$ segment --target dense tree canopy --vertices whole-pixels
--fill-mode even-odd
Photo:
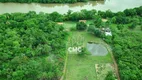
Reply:
[[[113,40],[112,41],[114,49],[113,47],[113,49],[114,55],[117,61],[119,69],[121,79],[124,80],[140,80],[142,79],[141,75],[142,77],[142,68],[141,66],[142,62],[140,61],[142,57],[142,42],[141,44],[142,38],[142,32],[132,31],[126,31],[122,33],[121,31],[119,34],[118,33],[116,37],[115,35]]]
[[[47,15],[41,13],[38,15],[33,12],[31,12],[24,14],[25,13],[20,13],[6,14],[0,15],[1,19],[0,28],[0,72],[0,78],[3,80],[52,80],[57,80],[62,74],[62,70],[64,61],[66,46],[65,41],[67,33],[62,30],[65,29],[61,26],[56,24],[55,22],[48,20],[49,19],[44,17]]]
[[[142,18],[140,12],[136,10],[141,10],[142,7],[138,7],[140,8],[128,9],[124,10],[124,14],[123,11],[121,14],[120,12],[115,16],[112,18],[111,19],[112,22],[115,23],[116,26],[113,26],[111,27],[113,35],[112,38],[108,38],[110,39],[106,41],[109,43],[111,43],[115,58],[117,62],[119,70],[120,78],[123,80],[141,80],[142,78],[142,66],[141,68],[142,62],[140,61],[142,57],[142,39],[142,33],[140,29],[134,29],[140,27],[141,27],[141,22],[140,22]],[[119,16],[116,16],[118,15],[119,13]]]

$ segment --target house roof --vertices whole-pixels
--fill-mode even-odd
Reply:
[[[79,20],[79,22],[83,22],[86,23],[86,20]]]
[[[56,23],[60,25],[65,24],[61,22],[60,22]]]

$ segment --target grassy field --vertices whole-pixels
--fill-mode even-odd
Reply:
[[[70,54],[68,54],[66,68],[66,72],[64,78],[64,80],[104,80],[105,77],[109,71],[115,72],[114,73],[116,78],[117,73],[118,74],[116,66],[117,66],[112,54],[112,52],[110,46],[107,44],[101,39],[89,33],[86,32],[88,31],[70,31],[71,28],[75,28],[77,22],[73,22],[67,21],[69,22],[64,22],[64,25],[65,29],[68,29],[70,34],[68,43],[68,47],[79,46],[81,46],[86,47],[87,43],[91,41],[92,42],[100,43],[104,45],[108,50],[109,53],[105,56],[92,56],[90,55],[80,56],[74,53]],[[141,27],[139,26],[136,27],[136,28],[131,31],[140,31]],[[92,20],[89,20],[86,22],[88,26],[91,22],[92,24]],[[111,26],[109,27],[115,28],[116,24],[111,24]],[[128,29],[126,28],[130,25],[128,23],[127,25],[123,25],[125,26],[124,29]]]
[[[101,73],[96,72],[99,71],[96,69],[96,65],[100,64],[103,65],[109,64],[113,64],[112,57],[111,59],[111,54],[109,53],[105,56],[93,56],[90,54],[91,55],[80,56],[74,53],[74,51],[72,54],[68,54],[70,53],[68,52],[66,71],[64,78],[64,80],[103,80],[108,71],[112,70],[112,71],[114,70],[109,68],[111,67],[107,67],[100,71],[100,69],[99,72]],[[73,22],[69,21],[68,22],[64,22],[63,27],[64,25],[64,28],[69,30],[69,35],[70,33],[69,37],[68,44],[67,43],[68,47],[70,47],[81,46],[86,47],[88,42],[94,42],[104,44],[107,48],[108,46],[103,40],[99,38],[94,36],[94,35],[89,33],[86,31],[70,31],[71,28],[75,28],[77,22]],[[87,20],[87,24],[88,26],[91,22],[92,24],[92,20]],[[101,72],[102,70],[102,74]],[[103,78],[102,76],[103,74]]]
[[[96,67],[95,69],[95,64],[108,64],[108,63],[112,64],[113,60],[112,62],[111,56],[112,55],[108,54],[105,56],[94,56],[88,55],[84,56],[80,56],[76,54],[75,54],[71,53],[73,54],[68,54],[67,66],[66,71],[65,77],[64,80],[100,80],[97,78]],[[96,42],[99,43],[104,43],[103,40],[99,39],[101,38],[94,37],[96,36],[89,34],[91,33],[87,33],[86,31],[70,31],[70,35],[69,39],[70,38],[68,42],[68,47],[73,46],[82,46],[86,47],[86,44],[90,41]]]
[[[70,29],[71,27],[75,27],[77,22],[73,21],[75,22],[71,21],[62,22],[65,23],[63,25],[66,29]],[[86,23],[89,24],[93,22],[92,20],[87,20]]]

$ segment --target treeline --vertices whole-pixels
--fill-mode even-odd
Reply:
[[[141,17],[142,15],[142,6],[140,7],[139,7],[132,9],[127,9],[122,12],[120,12],[114,13],[109,10],[105,11],[107,12],[92,10],[88,10],[84,9],[79,12],[72,12],[70,9],[66,14],[62,15],[56,12],[54,12],[50,14],[47,14],[46,12],[46,16],[50,18],[52,20],[57,22],[64,21],[74,21],[83,20],[92,19],[101,18],[99,19],[105,18],[103,19],[111,18],[115,21],[113,22],[117,24],[124,23],[129,23],[131,22],[131,18],[128,17],[132,17],[136,15]]]
[[[114,18],[112,17],[119,18],[120,16],[121,19],[120,18],[121,21],[118,20],[118,24],[119,22],[123,22],[122,20],[126,20],[124,22],[126,22],[127,21],[127,17],[131,17],[130,16],[132,17],[138,15],[138,16],[142,16],[142,6],[132,9],[127,9],[122,12],[121,11],[116,13],[114,13],[109,10],[105,11],[106,12],[102,11],[90,10],[89,11],[85,10],[81,10],[80,12],[73,12],[69,10],[65,18],[65,20],[70,20],[75,21],[76,20],[77,21],[83,19],[95,19],[97,15],[98,16],[102,18],[106,18],[104,19],[109,18]],[[116,22],[117,24],[117,21]]]
[[[0,2],[9,2],[22,3],[34,3],[32,2],[37,3],[70,3],[83,2],[87,2],[89,0],[0,0]]]
[[[142,31],[135,31],[127,30],[123,30],[121,31],[117,31],[117,33],[113,32],[114,34],[113,38],[112,39],[112,43],[114,55],[116,59],[118,66],[121,80],[142,80],[142,61],[141,63],[142,55],[142,42],[141,44],[142,40]]]
[[[6,14],[0,15],[0,79],[3,80],[57,80],[61,77],[64,64],[64,62],[66,51],[66,41],[67,33],[65,32],[63,27],[45,17],[46,16],[41,14],[37,15],[37,14],[33,12],[31,12],[24,14],[25,13],[20,13]]]
[[[114,36],[110,37],[104,37],[104,39],[107,43],[111,44],[111,45],[113,52],[115,58],[118,65],[119,71],[120,76],[121,80],[142,80],[142,64],[141,60],[142,56],[142,37],[142,6],[137,8],[131,9],[127,9],[122,12],[114,13],[110,15],[106,14],[106,11],[105,13],[101,13],[101,17],[105,18],[109,18],[108,19],[107,23],[108,22],[110,23],[109,27],[111,28],[112,34]]]

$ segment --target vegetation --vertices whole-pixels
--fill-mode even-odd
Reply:
[[[142,25],[141,24],[139,21],[141,20],[142,16],[142,7],[138,7],[140,8],[128,9],[124,10],[124,14],[120,16],[115,16],[109,20],[112,20],[112,24],[115,23],[115,25],[112,25],[111,28],[113,35],[109,40],[106,38],[107,41],[105,42],[111,43],[115,58],[117,62],[119,70],[120,78],[123,80],[141,80],[142,78],[142,70],[141,66],[142,62],[140,60],[140,58],[142,58],[141,52],[142,54],[142,42],[141,44],[142,38],[142,33],[140,29],[136,30],[134,29],[136,28]],[[140,10],[141,12],[137,11]],[[122,11],[121,13],[123,13]],[[115,21],[114,19],[115,17]],[[122,20],[123,18],[123,22]]]
[[[82,46],[82,51],[77,54],[80,56],[84,56],[88,54],[87,49],[83,47]]]
[[[95,36],[100,37],[102,37],[104,35],[101,31],[100,28],[96,28],[94,25],[96,24],[90,24],[87,30],[87,31]]]
[[[112,40],[113,49],[114,55],[117,61],[119,69],[121,79],[126,80],[132,79],[133,80],[140,80],[142,79],[141,75],[142,76],[141,66],[142,62],[140,60],[141,56],[142,58],[141,52],[142,54],[142,46],[141,48],[142,44],[141,45],[142,37],[142,32],[136,31],[128,31],[130,30],[126,31],[125,29],[125,31],[117,33],[117,35],[114,35],[113,39]]]
[[[30,12],[25,14],[21,13],[6,14],[0,15],[1,20],[0,21],[0,48],[0,76],[2,80],[46,80],[44,79],[52,80],[59,79],[62,74],[62,70],[64,65],[64,60],[66,52],[66,44],[66,39],[67,33],[62,30],[64,29],[62,26],[58,25],[54,22],[49,20],[43,15],[40,14],[38,15],[33,12]]]
[[[88,32],[93,33],[95,29],[95,26],[92,24],[90,24],[87,30]]]
[[[105,76],[105,80],[115,80],[116,79],[113,73],[114,72],[109,71],[106,77]]]
[[[89,19],[94,19],[95,18],[95,14],[98,12],[95,10],[86,10],[84,9],[79,12],[70,12],[70,10],[69,10],[64,19],[66,20],[75,21]]]
[[[95,36],[100,37],[102,36],[102,33],[100,29],[96,28],[95,27],[94,32]]]
[[[102,18],[99,16],[95,16],[94,19],[94,25],[98,28],[100,28],[102,25]]]
[[[142,6],[137,8],[124,10],[124,12],[112,13],[107,14],[107,12],[98,11],[98,15],[94,15],[93,20],[94,18],[94,22],[93,25],[97,27],[98,27],[98,31],[94,31],[97,33],[95,34],[99,33],[100,27],[103,26],[104,26],[102,21],[101,23],[101,19],[97,20],[96,21],[95,17],[107,18],[109,20],[107,25],[109,25],[112,31],[113,36],[111,37],[104,37],[104,40],[112,46],[113,53],[115,58],[118,65],[118,66],[120,77],[123,80],[140,80],[142,79],[141,75],[142,76],[141,64],[142,64],[140,60],[141,60],[142,54],[141,56],[142,50],[141,45],[142,47],[141,41],[142,43],[142,38],[141,26],[142,10]],[[90,27],[89,31],[93,31],[93,27],[94,26]],[[140,27],[141,28],[137,30],[134,29],[138,27]],[[81,18],[81,17],[79,18],[84,19],[86,18]],[[105,25],[107,23],[106,21]],[[72,14],[74,14],[73,12]],[[76,18],[75,20],[77,20]]]
[[[25,3],[33,3],[31,2],[40,3],[69,3],[82,2],[87,2],[89,0],[0,0],[0,2],[12,2]]]
[[[87,24],[83,22],[78,22],[76,26],[76,29],[79,30],[86,30],[87,26]]]
[[[83,9],[81,12],[70,12],[70,10],[67,14],[63,15],[56,12],[50,14],[46,13],[42,13],[37,14],[33,11],[26,13],[14,13],[10,14],[6,13],[7,14],[0,15],[0,67],[0,77],[4,80],[20,80],[18,79],[27,80],[57,80],[61,77],[64,64],[64,60],[66,52],[66,41],[67,33],[62,25],[57,25],[56,22],[65,21],[70,21],[68,20],[75,21],[89,19],[93,19],[92,26],[88,30],[92,32],[94,30],[95,35],[102,38],[100,28],[105,26],[109,26],[112,32],[112,37],[103,37],[105,41],[111,45],[113,52],[115,58],[118,65],[120,77],[123,80],[142,80],[142,64],[141,60],[142,56],[142,30],[142,16],[142,6],[132,9],[127,9],[122,12],[114,13],[108,10],[107,12],[92,10],[88,11]],[[79,22],[76,27],[77,30],[84,30],[87,28],[85,23]],[[82,34],[89,39],[92,40],[92,37],[87,37],[92,34],[86,35]],[[102,18],[108,19],[108,22],[102,22]],[[84,46],[88,41],[82,40]],[[94,57],[90,60],[97,59]],[[88,69],[88,65],[84,69]],[[91,58],[83,58],[85,59],[89,59]],[[89,63],[88,60],[85,62]],[[93,76],[89,78],[94,78]],[[92,64],[92,61],[89,62]],[[110,74],[107,75],[110,77]],[[3,1],[5,0],[1,0],[1,2]],[[27,0],[22,0],[25,1]]]
[[[80,46],[84,47],[84,51],[82,51],[86,53],[85,54],[77,55],[76,52],[72,53],[73,54],[68,54],[67,69],[65,74],[65,78],[63,79],[68,80],[81,80],[85,79],[92,80],[99,78],[97,76],[95,65],[96,64],[100,64],[98,63],[103,64],[112,63],[112,61],[111,57],[109,53],[105,56],[93,56],[90,54],[91,55],[87,55],[89,54],[88,50],[87,53],[85,49],[87,43],[90,41],[92,41],[98,43],[103,42],[100,38],[93,36],[95,35],[90,35],[88,32],[84,31],[71,31],[69,37],[68,46],[71,46],[73,44],[82,43]],[[110,70],[110,67],[107,67],[109,68],[102,70],[105,71],[107,74],[107,70]],[[101,79],[102,79],[106,78],[104,76],[102,77],[101,75]],[[78,45],[73,45],[76,46]],[[83,42],[82,41],[83,39]]]

